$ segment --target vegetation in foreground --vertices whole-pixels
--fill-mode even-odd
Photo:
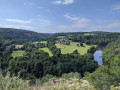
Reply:
[[[30,81],[28,80],[23,80],[21,79],[17,76],[18,77],[14,76],[10,76],[9,72],[6,76],[3,76],[1,72],[0,73],[0,81],[1,79],[0,86],[0,90],[81,90],[79,89],[86,90],[96,90],[93,85],[90,85],[90,83],[88,81],[80,79],[81,78],[79,73],[75,72],[77,73],[73,73],[63,74],[61,78],[57,77],[54,77],[54,79],[52,75],[47,75],[41,79],[40,80],[36,79],[36,81],[34,85],[30,85]]]

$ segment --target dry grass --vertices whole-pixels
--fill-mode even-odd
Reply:
[[[36,84],[32,85],[29,85],[29,81],[27,80],[25,81],[21,79],[18,77],[12,76],[14,77],[10,77],[10,74],[7,74],[4,78],[0,72],[0,90],[96,90],[92,84],[91,86],[87,80],[82,80],[81,78],[81,80],[74,78],[64,79],[66,78],[55,79],[57,78],[50,79],[48,82],[44,83],[41,87],[40,80],[36,81]]]
[[[18,49],[22,48],[24,46],[22,45],[15,45],[15,48]]]
[[[40,87],[40,90],[96,90],[92,84],[91,86],[87,80],[81,80],[83,79],[79,80],[74,78],[67,79],[59,78],[61,79],[52,80],[44,84],[44,85]]]

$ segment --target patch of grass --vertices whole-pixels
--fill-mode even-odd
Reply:
[[[81,46],[79,47],[76,45],[81,43],[72,42],[71,40],[70,45],[56,44],[55,44],[57,48],[61,48],[61,53],[64,54],[71,53],[75,50],[77,49],[78,50],[78,54],[79,52],[81,55],[85,55],[84,54],[88,52],[86,51],[92,47],[92,45],[86,45],[84,42],[84,47]]]
[[[38,43],[42,43],[47,44],[47,41],[39,41],[41,42],[37,41],[32,43],[36,45]]]
[[[59,36],[56,38],[65,38],[65,36]]]
[[[96,35],[91,33],[90,33],[86,33],[83,35],[87,36],[92,35]]]
[[[13,51],[12,55],[15,59],[15,57],[23,56],[24,53],[25,55],[25,51],[19,50],[17,51]]]
[[[15,45],[15,48],[18,49],[22,48],[24,46],[22,45]]]
[[[48,53],[50,55],[48,56],[53,56],[53,55],[50,50],[46,47],[44,48],[39,48],[39,50],[42,50]]]

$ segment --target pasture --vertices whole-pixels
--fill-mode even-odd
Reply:
[[[86,51],[92,47],[92,46],[84,44],[86,43],[83,44],[84,46],[85,47],[79,46],[76,45],[81,43],[71,42],[70,41],[70,45],[65,45],[58,43],[59,44],[55,44],[57,48],[61,48],[61,53],[64,54],[71,53],[75,50],[77,49],[80,54],[83,55],[88,52]]]
[[[13,53],[11,54],[13,57],[13,58],[21,56],[23,56],[24,53],[25,55],[25,51],[19,50],[17,51],[13,51]]]
[[[86,33],[83,35],[87,36],[92,35],[96,35],[92,33]]]
[[[59,36],[56,38],[65,38],[65,36]]]
[[[37,41],[32,43],[36,45],[38,44],[36,43],[42,43],[47,44],[47,41],[39,41],[41,42]]]
[[[53,56],[53,55],[50,50],[46,47],[44,48],[39,48],[39,50],[43,50],[43,51],[48,53],[50,55],[48,56]]]

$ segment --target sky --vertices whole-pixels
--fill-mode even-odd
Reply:
[[[29,30],[42,33],[47,33],[66,32],[82,32],[99,31],[116,32],[120,32],[120,0],[0,0],[0,27],[3,28],[12,28]]]

